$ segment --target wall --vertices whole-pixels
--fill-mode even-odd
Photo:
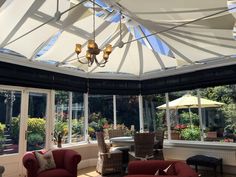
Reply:
[[[69,147],[69,148],[74,150],[78,152],[82,157],[82,159],[78,166],[78,169],[86,168],[87,167],[96,166],[98,152],[98,148],[96,143],[91,143],[89,144],[85,144],[74,147]]]
[[[236,146],[233,144],[220,143],[216,143],[210,142],[212,143],[194,142],[188,142],[188,145],[186,141],[177,141],[175,142],[165,142],[164,151],[164,155],[165,159],[185,160],[189,157],[195,155],[205,155],[223,159],[223,163],[224,167],[223,166],[223,171],[229,173],[236,174]]]

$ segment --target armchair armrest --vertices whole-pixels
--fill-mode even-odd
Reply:
[[[190,167],[186,164],[182,162],[176,162],[175,165],[175,170],[178,175],[178,176],[185,177],[197,177],[198,175],[195,171],[190,168],[192,167]]]
[[[66,169],[70,172],[76,176],[77,176],[77,165],[81,160],[81,155],[76,152],[72,150],[66,150],[65,154],[63,155],[65,156],[64,161],[64,165],[65,169]]]
[[[106,153],[99,153],[99,157],[105,159],[105,158],[110,159],[110,158],[118,160],[122,160],[122,152],[118,150],[114,151],[113,151]]]
[[[36,176],[39,166],[38,162],[35,156],[32,152],[30,152],[26,153],[23,157],[23,164],[26,169],[27,169],[28,177],[31,177]]]
[[[2,173],[3,174],[5,170],[4,166],[1,166],[0,164],[0,177],[2,177]]]

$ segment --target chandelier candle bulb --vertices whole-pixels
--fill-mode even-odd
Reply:
[[[104,60],[108,60],[109,56],[107,53],[106,54],[104,50],[103,58]]]
[[[78,56],[81,52],[81,48],[82,48],[81,44],[76,44],[76,46],[75,51]]]
[[[92,59],[91,54],[87,49],[86,56],[87,60],[90,61],[91,61],[91,57]]]
[[[109,55],[112,51],[112,45],[108,44],[105,49],[105,53],[107,53]]]

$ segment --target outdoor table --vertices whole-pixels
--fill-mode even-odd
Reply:
[[[112,144],[112,145],[117,146],[129,146],[134,145],[134,138],[131,136],[121,136],[123,137],[118,137],[110,138],[110,140]]]

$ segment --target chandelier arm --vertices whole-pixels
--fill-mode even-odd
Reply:
[[[77,59],[79,63],[84,64],[88,64],[90,62],[88,60],[84,61],[80,60],[83,58],[87,58],[84,56],[79,57],[78,53],[77,55]]]
[[[79,63],[84,64],[89,64],[88,60],[87,62],[84,62],[79,59],[78,58]]]
[[[105,67],[106,62],[104,63],[100,63],[96,62],[97,66],[101,67]]]
[[[104,67],[106,63],[107,63],[107,60],[103,60],[100,62],[99,63],[96,57],[95,59],[95,63],[98,64],[96,65],[100,67]],[[103,66],[103,65],[104,65],[104,66]]]

